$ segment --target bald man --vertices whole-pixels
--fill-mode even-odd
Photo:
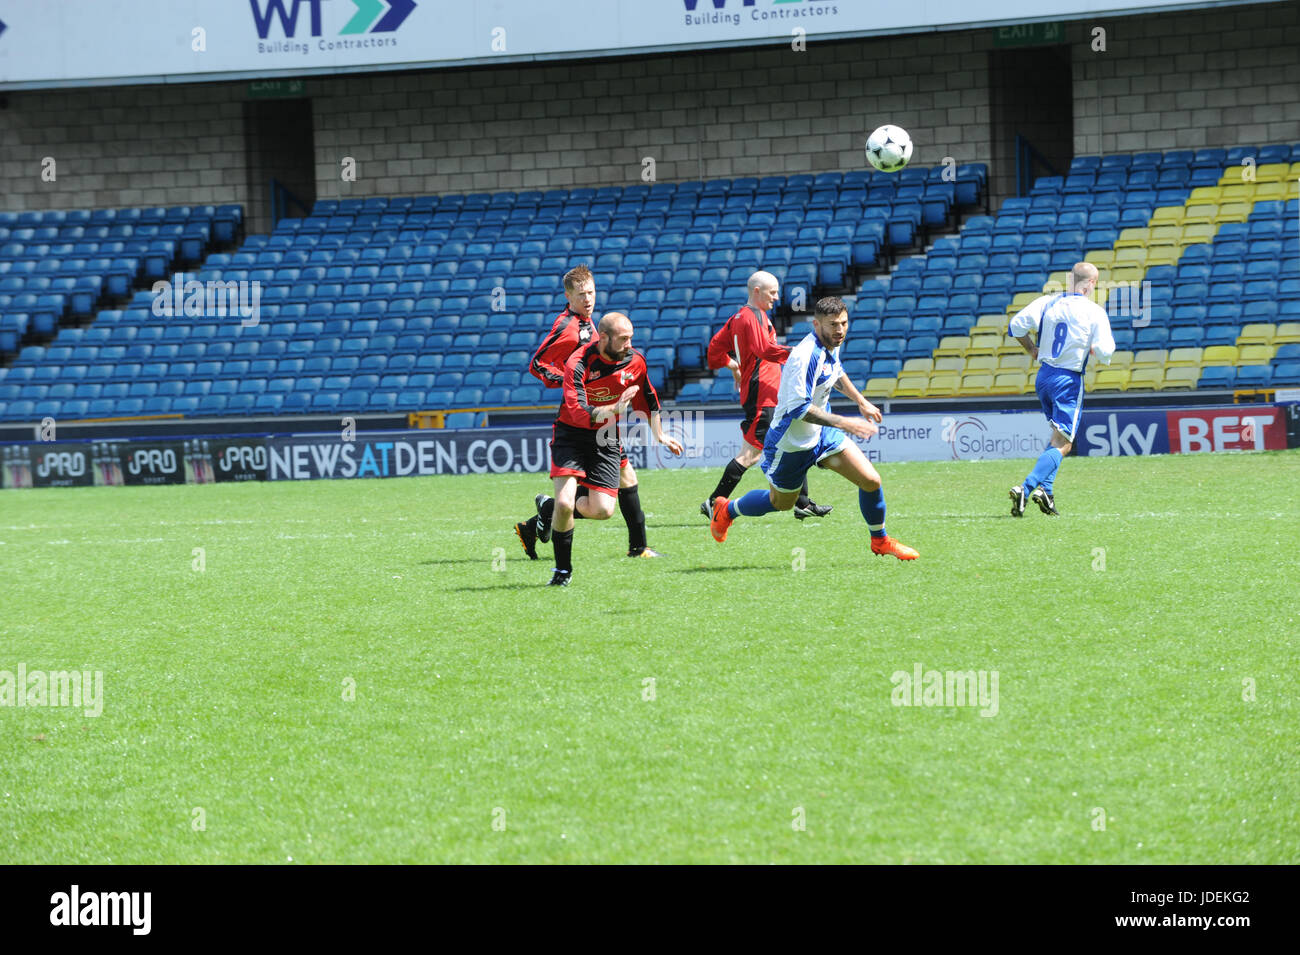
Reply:
[[[554,480],[554,498],[542,503],[540,517],[549,526],[556,559],[550,586],[568,586],[572,577],[572,543],[575,517],[604,521],[613,515],[619,492],[622,451],[618,419],[631,407],[647,415],[654,438],[676,455],[683,453],[681,444],[663,432],[657,393],[649,379],[643,355],[631,346],[634,325],[626,315],[612,311],[600,318],[596,339],[574,351],[564,365],[563,398],[554,426],[550,475]]]
[[[1097,268],[1089,262],[1078,262],[1071,268],[1067,291],[1038,297],[1010,320],[1009,332],[1040,365],[1035,388],[1050,426],[1049,445],[1022,484],[1010,488],[1012,517],[1023,517],[1027,501],[1033,501],[1045,515],[1058,516],[1053,497],[1054,480],[1064,456],[1072,449],[1079,423],[1084,390],[1084,372],[1090,355],[1108,365],[1116,347],[1106,312],[1092,297],[1099,275]],[[1036,332],[1037,346],[1029,335]]]
[[[707,361],[709,369],[729,368],[736,380],[745,417],[741,425],[743,442],[741,451],[727,466],[715,489],[699,510],[706,518],[711,517],[711,502],[720,497],[729,498],[747,470],[759,461],[778,395],[783,366],[791,350],[779,344],[768,314],[779,299],[779,282],[771,273],[760,270],[748,277],[748,301],[713,337],[708,348]],[[816,504],[809,499],[806,478],[793,509],[796,518],[802,520],[810,516],[822,517],[831,512],[833,506]]]

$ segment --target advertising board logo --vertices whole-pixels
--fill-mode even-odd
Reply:
[[[325,0],[249,0],[255,26],[259,39],[266,40],[270,35],[273,24],[278,22],[280,31],[287,40],[298,36],[299,27],[305,27],[311,37],[321,37],[324,33],[322,9]],[[355,10],[347,20],[336,35],[344,36],[368,33],[390,33],[397,30],[417,6],[414,0],[349,0]],[[330,5],[331,9],[345,5],[335,2]]]
[[[174,474],[177,469],[177,458],[175,452],[169,449],[139,449],[134,452],[128,462],[128,471],[133,475],[139,475],[143,473],[160,474]]]

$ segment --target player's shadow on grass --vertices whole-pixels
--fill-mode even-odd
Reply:
[[[419,562],[421,566],[438,565],[465,564],[489,564],[491,559],[479,558],[449,558],[447,559],[432,559]]]
[[[673,571],[677,573],[709,573],[742,570],[781,570],[786,569],[786,564],[774,564],[772,565],[738,565],[716,566],[703,566],[687,568],[680,568]]]
[[[446,592],[483,592],[505,590],[529,590],[540,589],[545,586],[545,581],[541,578],[537,581],[526,583],[522,582],[504,583],[486,586],[468,586],[445,588]]]

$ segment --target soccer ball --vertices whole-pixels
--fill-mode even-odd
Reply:
[[[871,133],[866,142],[866,157],[876,169],[889,173],[896,172],[906,166],[911,157],[913,146],[909,134],[900,127],[892,125],[883,125]]]

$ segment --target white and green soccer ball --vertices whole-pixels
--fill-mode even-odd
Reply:
[[[893,125],[883,125],[873,131],[867,139],[865,150],[867,159],[876,169],[889,173],[897,172],[906,166],[912,155],[913,146],[910,136],[903,128]]]

